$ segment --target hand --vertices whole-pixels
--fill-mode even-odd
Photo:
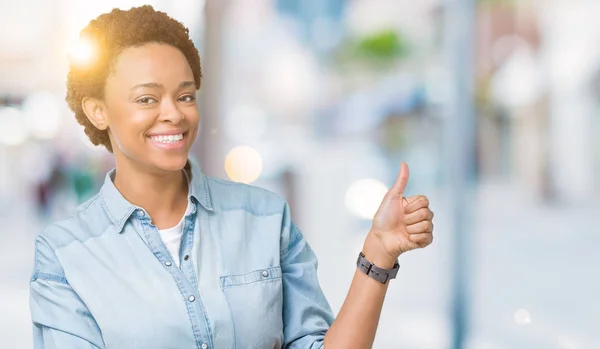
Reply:
[[[432,221],[434,214],[429,208],[429,201],[426,196],[417,196],[405,198],[403,194],[409,177],[409,171],[406,164],[402,163],[399,174],[393,186],[384,197],[377,212],[374,217],[372,227],[365,243],[365,255],[376,265],[378,260],[389,267],[403,253],[418,248],[427,247],[433,240],[433,225]]]

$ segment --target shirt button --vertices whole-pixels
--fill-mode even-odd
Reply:
[[[207,349],[208,347],[209,346],[205,343],[204,342],[201,346],[202,349]]]
[[[262,276],[265,277],[267,277],[269,275],[268,270],[267,272],[266,270],[262,272]]]
[[[188,297],[188,299],[190,302],[194,302],[196,298],[194,298],[196,297],[192,295]]]
[[[164,264],[168,267],[172,266],[172,263],[170,261],[166,261]]]

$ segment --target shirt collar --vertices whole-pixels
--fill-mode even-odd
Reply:
[[[106,174],[104,183],[100,191],[101,201],[104,209],[119,233],[121,232],[126,222],[129,218],[136,210],[141,208],[132,204],[125,199],[115,186],[113,182],[115,172],[114,168]],[[209,211],[213,211],[212,202],[206,176],[200,170],[197,164],[193,161],[189,159],[184,168],[188,178],[192,177],[189,185],[188,200],[195,199],[205,209]]]

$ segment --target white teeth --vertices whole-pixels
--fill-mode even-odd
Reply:
[[[154,136],[150,137],[152,140],[163,143],[174,143],[182,140],[183,138],[183,134],[178,134],[174,135],[166,135]]]

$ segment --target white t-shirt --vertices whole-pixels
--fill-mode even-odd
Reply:
[[[177,267],[179,267],[180,259],[180,253],[181,240],[182,236],[185,217],[191,210],[191,204],[188,199],[188,205],[186,211],[181,219],[178,224],[171,228],[159,230],[160,235],[163,242],[167,248],[171,255]]]

